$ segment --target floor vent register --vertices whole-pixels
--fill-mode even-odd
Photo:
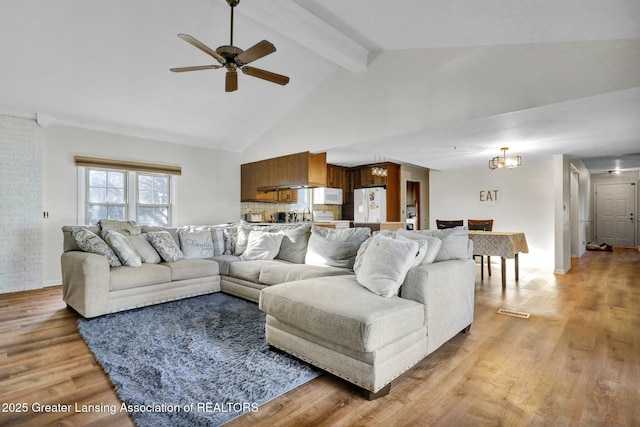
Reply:
[[[531,316],[530,313],[523,312],[512,310],[502,308],[497,311],[498,314],[508,315],[509,316],[525,319],[527,319]]]

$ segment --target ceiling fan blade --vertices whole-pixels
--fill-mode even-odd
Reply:
[[[289,77],[271,72],[260,69],[253,67],[246,66],[241,68],[244,73],[251,76],[259,78],[278,84],[282,85],[286,85],[289,81]]]
[[[170,68],[170,71],[174,72],[178,72],[195,71],[199,70],[216,69],[221,68],[221,66],[215,65],[206,65],[204,66],[194,66],[186,67]]]
[[[221,65],[225,65],[227,60],[223,57],[214,50],[204,44],[198,40],[191,36],[186,34],[178,34],[178,37],[194,46],[199,49],[208,54],[217,60]]]
[[[266,40],[264,40],[251,47],[245,51],[239,54],[235,57],[235,61],[240,65],[248,64],[256,60],[277,51],[274,45]]]
[[[225,84],[225,92],[232,92],[237,90],[238,86],[237,72],[235,71],[227,71],[226,75]]]

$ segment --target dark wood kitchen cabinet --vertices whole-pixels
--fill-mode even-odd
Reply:
[[[290,155],[248,163],[241,165],[241,202],[276,202],[295,203],[297,199],[297,188],[310,187],[326,187],[327,170],[326,165],[326,153],[317,153],[304,152]]]

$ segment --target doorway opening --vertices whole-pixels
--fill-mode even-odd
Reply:
[[[406,220],[406,229],[411,230],[416,230],[420,229],[420,209],[421,205],[420,200],[420,181],[407,181],[406,184],[405,204]]]

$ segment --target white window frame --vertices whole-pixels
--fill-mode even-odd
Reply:
[[[77,169],[78,177],[77,181],[78,183],[77,194],[78,198],[77,211],[77,224],[87,224],[88,220],[88,200],[87,196],[88,186],[87,178],[90,169],[121,171],[121,169],[99,168],[94,168],[79,166]],[[127,185],[127,199],[126,214],[129,220],[134,212],[136,223],[139,215],[138,208],[137,179],[137,173],[148,175],[154,173],[131,171],[125,170]],[[171,174],[166,174],[169,178],[170,182],[170,196],[169,222],[168,226],[175,226],[177,223],[177,212],[176,199],[177,201],[176,181]]]
[[[174,222],[173,217],[175,212],[173,208],[175,204],[173,202],[174,198],[173,195],[175,187],[174,184],[174,180],[171,175],[167,174],[146,172],[129,172],[132,174],[135,181],[134,186],[134,192],[135,202],[134,202],[136,213],[136,220],[139,224],[140,207],[151,207],[166,206],[168,209],[168,226],[172,226]],[[140,175],[151,176],[161,176],[169,179],[169,199],[168,204],[141,204],[139,198],[139,181],[138,179]]]

